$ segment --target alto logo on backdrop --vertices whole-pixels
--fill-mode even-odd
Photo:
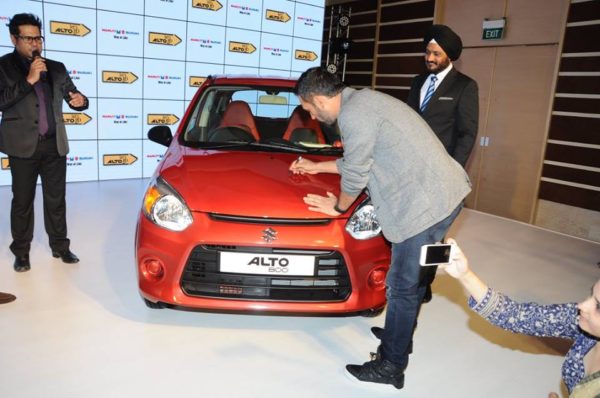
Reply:
[[[277,48],[264,46],[263,49],[263,50],[271,53],[271,55],[276,56],[282,56],[282,54],[285,54],[290,52],[290,50],[289,49]]]
[[[251,43],[238,42],[230,41],[229,44],[229,51],[232,52],[243,53],[250,54],[256,51],[256,47]]]
[[[252,15],[252,13],[256,13],[260,12],[260,10],[256,8],[251,7],[237,4],[233,3],[235,4],[230,4],[230,8],[237,10],[239,14],[246,15]]]
[[[68,35],[73,36],[77,36],[81,37],[87,35],[92,31],[85,25],[80,23],[76,23],[56,21],[50,21],[50,32],[54,34]]]
[[[111,83],[130,84],[139,79],[134,73],[126,71],[102,71],[102,81],[105,83]]]
[[[192,0],[192,7],[207,10],[213,11],[217,11],[221,9],[223,7],[221,3],[219,1],[215,0]]]
[[[147,117],[147,124],[150,125],[172,125],[178,122],[179,118],[175,115],[171,114],[148,114]]]
[[[172,81],[177,81],[183,79],[179,76],[161,75],[150,74],[146,76],[148,79],[157,80],[158,85],[159,84],[168,85],[172,84]]]
[[[282,22],[284,23],[290,21],[291,17],[288,13],[281,11],[266,9],[265,19],[273,21]]]
[[[106,119],[110,120],[112,119],[114,124],[127,124],[129,120],[136,119],[140,117],[137,115],[113,114],[104,114],[103,116],[102,114],[102,119]]]
[[[63,120],[66,125],[84,125],[89,122],[93,118],[91,117],[85,113],[63,113]]]
[[[313,18],[308,17],[298,16],[297,19],[306,26],[315,26],[315,24],[319,24],[322,22]]]
[[[68,71],[69,75],[72,80],[80,80],[85,76],[91,76],[92,74],[92,72],[91,71],[81,70],[77,70],[73,69]]]
[[[311,51],[301,50],[295,50],[295,59],[300,60],[311,61],[315,61],[318,57],[318,56],[315,52]]]
[[[190,76],[189,79],[189,86],[192,87],[199,87],[205,82],[207,78],[206,77],[194,76]]]
[[[136,162],[138,158],[132,154],[103,154],[103,166],[117,166],[130,165]]]
[[[128,31],[124,29],[104,28],[102,28],[100,32],[112,34],[114,39],[123,40],[128,40],[130,36],[139,36],[141,32],[132,31]]]
[[[76,156],[67,156],[67,166],[72,166],[70,167],[77,166],[82,166],[84,161],[90,161],[94,159],[94,157],[92,156],[78,156],[74,155]]]
[[[175,46],[182,42],[181,38],[175,34],[153,32],[149,32],[148,42],[152,44],[156,44],[165,45]]]

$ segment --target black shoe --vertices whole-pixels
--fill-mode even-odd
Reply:
[[[29,271],[31,267],[30,263],[29,256],[28,254],[20,256],[15,256],[14,265],[14,270],[17,272],[24,272]]]
[[[390,384],[399,389],[403,388],[404,384],[404,374],[402,369],[389,361],[384,359],[375,359],[362,365],[346,365],[346,371],[360,381],[384,384]]]
[[[59,251],[52,251],[52,256],[56,258],[60,257],[63,262],[66,263],[75,263],[79,262],[79,258],[73,253],[70,250],[66,249],[68,250],[57,252]]]
[[[429,283],[426,287],[426,290],[423,298],[422,303],[427,303],[431,301],[432,299],[432,291],[431,286]]]
[[[0,292],[0,304],[3,304],[11,302],[15,300],[16,298],[17,297],[13,295],[8,293]]]
[[[370,329],[373,336],[379,340],[381,340],[384,330],[383,328],[374,326]]]

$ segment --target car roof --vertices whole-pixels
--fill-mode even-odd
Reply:
[[[242,85],[263,86],[288,87],[294,87],[297,79],[278,76],[269,76],[247,75],[212,75],[208,78],[213,80],[211,85]]]

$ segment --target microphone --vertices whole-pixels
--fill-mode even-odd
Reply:
[[[47,76],[47,72],[45,71],[41,71],[40,74],[40,80],[42,81],[46,81]],[[32,58],[34,59],[40,57],[41,59],[41,55],[39,51],[38,50],[34,50],[32,53]]]

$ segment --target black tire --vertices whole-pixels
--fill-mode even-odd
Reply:
[[[159,302],[157,302],[155,303],[144,298],[144,302],[147,307],[153,309],[161,309],[165,308],[164,304]]]
[[[360,313],[361,316],[369,318],[377,317],[378,316],[384,311],[385,307],[383,307],[379,308],[366,310]]]

